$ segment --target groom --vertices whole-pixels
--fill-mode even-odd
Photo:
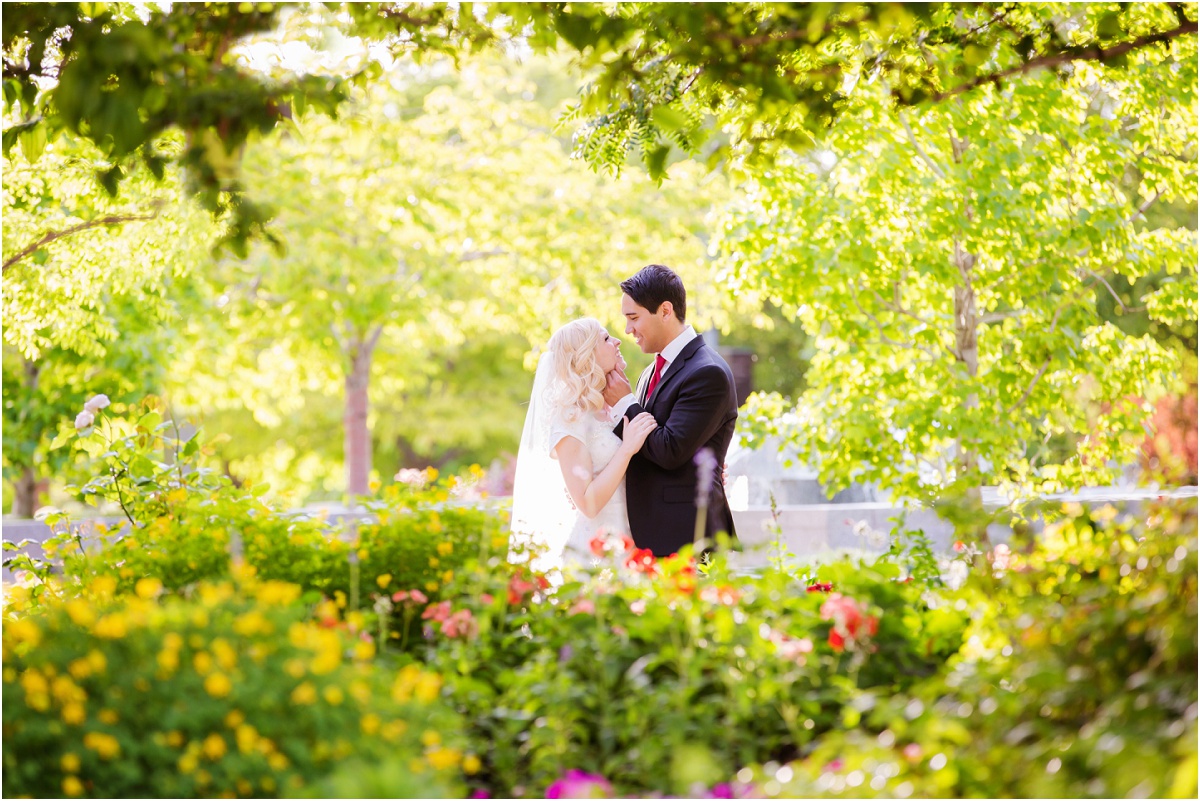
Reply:
[[[697,513],[697,452],[709,448],[717,467],[709,472],[708,510],[704,536],[711,540],[719,530],[735,536],[733,520],[724,491],[721,472],[738,414],[734,379],[727,363],[686,324],[686,293],[680,277],[668,267],[651,264],[622,283],[622,310],[626,320],[625,332],[632,335],[643,352],[657,354],[655,362],[642,373],[635,395],[621,368],[609,373],[603,400],[623,418],[614,430],[620,437],[625,422],[648,410],[659,423],[631,461],[626,474],[626,497],[632,536],[638,548],[649,548],[657,557],[668,556],[693,540]]]

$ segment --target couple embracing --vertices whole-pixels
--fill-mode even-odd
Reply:
[[[572,321],[555,332],[539,361],[521,441],[514,485],[512,526],[516,539],[541,551],[533,565],[547,570],[568,563],[591,565],[591,543],[597,536],[614,540],[631,537],[635,545],[661,558],[692,542],[696,531],[698,480],[705,479],[708,502],[704,533],[710,539],[718,532],[736,533],[719,469],[697,470],[697,455],[707,448],[717,466],[722,465],[738,418],[734,377],[725,361],[686,322],[686,292],[680,277],[664,265],[649,265],[621,284],[625,330],[645,353],[656,353],[655,362],[642,373],[635,391],[627,379],[619,341],[591,317]]]

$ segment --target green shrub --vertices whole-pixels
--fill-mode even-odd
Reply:
[[[430,796],[447,795],[461,786],[462,753],[457,717],[440,700],[441,678],[412,664],[397,670],[383,669],[374,658],[374,643],[350,635],[327,602],[310,622],[308,608],[296,604],[300,588],[279,582],[199,585],[194,602],[173,598],[155,600],[161,589],[156,579],[142,579],[134,595],[113,597],[114,580],[101,576],[81,595],[64,601],[43,599],[38,611],[28,614],[19,598],[7,609],[3,629],[3,791],[6,796],[198,797],[295,795],[336,770],[350,757],[371,761],[398,760],[411,775],[411,786]]]
[[[1195,503],[1151,507],[1143,520],[1118,520],[1111,506],[1092,512],[1075,506],[1067,518],[1049,526],[1037,545],[1014,555],[1001,570],[980,556],[968,584],[950,600],[978,609],[970,641],[951,671],[897,696],[870,698],[870,712],[859,729],[828,734],[805,759],[786,767],[787,781],[779,781],[777,769],[753,772],[766,796],[1058,797],[1197,797],[1197,555]]]
[[[612,574],[581,582],[569,580],[549,596],[538,591],[538,580],[497,559],[459,584],[460,594],[431,613],[429,662],[445,675],[474,742],[491,744],[479,782],[500,796],[542,792],[569,767],[604,776],[622,793],[668,792],[688,794],[729,777],[739,766],[770,758],[788,759],[825,730],[856,723],[857,711],[846,704],[860,687],[873,687],[885,694],[905,689],[921,677],[935,673],[958,648],[967,617],[950,609],[929,610],[918,585],[901,583],[895,566],[837,565],[823,567],[816,580],[833,581],[835,593],[809,590],[808,582],[773,571],[760,578],[730,576],[716,564],[707,576],[697,575],[684,556],[652,564],[657,575],[625,569],[621,553]],[[852,613],[853,639],[830,611],[841,604]],[[461,615],[447,634],[447,620]]]

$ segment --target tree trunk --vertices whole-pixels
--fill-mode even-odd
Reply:
[[[23,469],[19,478],[14,482],[15,490],[13,501],[12,513],[15,517],[24,518],[31,518],[36,510],[39,498],[39,491],[37,479],[33,469],[27,466]]]
[[[969,382],[974,383],[978,373],[978,333],[979,317],[972,273],[977,258],[967,250],[957,236],[954,241],[954,263],[962,282],[954,288],[954,318],[957,358],[965,366]],[[980,524],[976,528],[975,534],[985,549],[989,544],[986,521],[983,517],[982,493],[978,454],[963,439],[961,432],[956,441],[956,477],[960,482],[963,478],[974,479],[973,483],[966,485],[964,501],[967,507],[979,516]],[[967,137],[957,138],[951,129],[950,136],[953,161],[961,166],[969,144]],[[972,224],[974,215],[970,197],[963,197],[963,215],[965,224]],[[979,396],[975,390],[966,396],[965,405],[967,410],[979,408]]]
[[[372,443],[368,426],[370,370],[373,353],[381,329],[376,328],[372,335],[354,340],[349,350],[350,364],[346,379],[346,391],[344,425],[344,442],[347,477],[347,493],[351,496],[363,496],[370,493],[369,480],[372,464]]]

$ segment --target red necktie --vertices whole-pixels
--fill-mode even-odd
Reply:
[[[662,371],[666,361],[660,354],[656,355],[655,369],[649,384],[646,397],[648,402],[660,380]]]

